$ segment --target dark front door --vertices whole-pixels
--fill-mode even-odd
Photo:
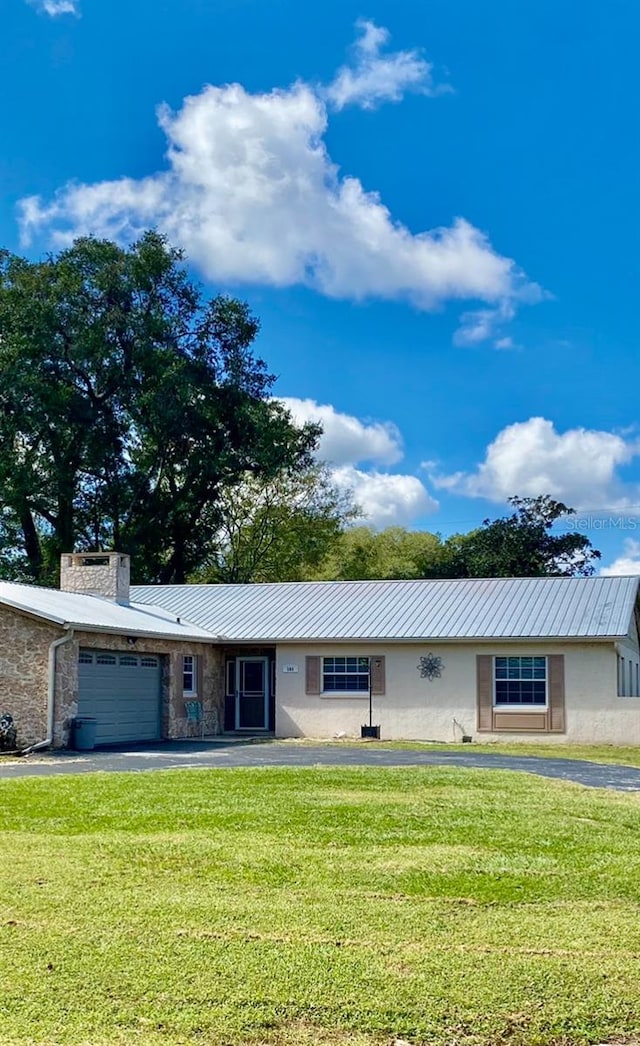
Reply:
[[[238,657],[236,668],[236,714],[235,729],[240,730],[268,730],[268,698],[269,662],[267,657]]]

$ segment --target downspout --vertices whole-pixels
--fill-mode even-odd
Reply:
[[[20,755],[27,755],[33,752],[50,746],[53,740],[54,728],[55,696],[56,668],[56,653],[58,648],[74,639],[74,632],[72,627],[65,635],[51,642],[48,653],[48,685],[47,708],[47,735],[46,739],[21,750]]]

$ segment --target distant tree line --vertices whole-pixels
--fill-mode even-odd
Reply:
[[[509,498],[513,513],[494,520],[486,519],[479,528],[443,539],[439,534],[393,526],[380,531],[364,525],[351,525],[357,509],[348,510],[348,502],[324,498],[331,485],[323,472],[323,488],[317,492],[324,511],[317,530],[313,511],[298,512],[288,501],[283,514],[273,511],[273,497],[261,503],[254,500],[236,534],[225,531],[214,562],[199,576],[203,581],[348,580],[530,576],[590,576],[600,556],[585,535],[566,528],[555,534],[552,527],[562,519],[564,526],[574,510],[546,495],[535,498]]]

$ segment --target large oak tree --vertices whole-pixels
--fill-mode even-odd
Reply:
[[[126,251],[110,241],[83,238],[54,256],[35,263],[7,252],[0,252],[0,548],[11,549],[12,565],[40,583],[54,582],[60,552],[74,549],[117,548],[132,555],[134,576],[144,581],[181,582],[206,562],[221,520],[222,493],[248,476],[267,481],[283,471],[308,467],[319,430],[312,425],[297,429],[287,411],[270,394],[274,378],[251,350],[259,325],[245,303],[221,295],[208,301],[187,274],[180,253],[151,231]]]

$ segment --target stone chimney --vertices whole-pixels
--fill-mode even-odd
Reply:
[[[99,596],[127,606],[129,602],[130,576],[130,556],[116,552],[85,552],[62,554],[61,559],[60,582],[60,590],[66,592]]]

